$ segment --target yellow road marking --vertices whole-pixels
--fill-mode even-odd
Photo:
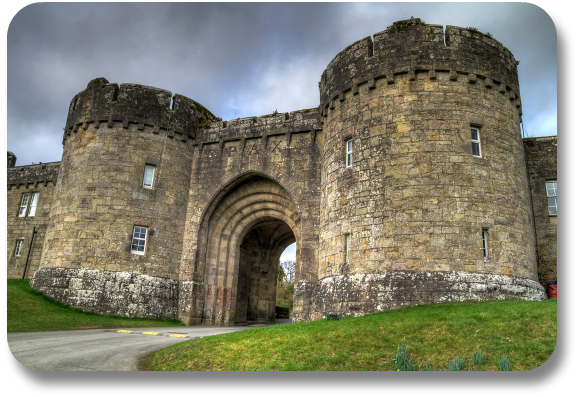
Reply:
[[[157,335],[160,333],[156,332],[143,332],[143,334],[148,335]]]
[[[173,337],[183,337],[183,338],[187,336],[185,335],[172,334],[168,336]]]
[[[121,333],[131,333],[134,331],[123,330],[119,330],[116,332]]]

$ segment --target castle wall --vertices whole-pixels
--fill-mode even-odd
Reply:
[[[524,144],[532,201],[537,243],[538,273],[540,280],[548,282],[557,281],[557,216],[550,215],[548,208],[548,198],[546,190],[546,181],[557,181],[557,136],[539,138],[524,138]]]
[[[297,278],[313,282],[317,278],[319,221],[319,189],[321,164],[319,147],[322,141],[321,127],[317,109],[304,110],[214,123],[197,131],[197,138],[193,141],[194,153],[190,184],[191,188],[181,265],[180,317],[187,323],[198,323],[202,317],[208,318],[214,316],[208,312],[202,315],[203,305],[209,304],[200,297],[207,295],[206,278],[207,256],[212,254],[208,246],[209,219],[222,198],[253,176],[261,176],[275,182],[271,187],[264,185],[247,185],[244,191],[254,191],[252,200],[265,203],[278,200],[276,184],[281,184],[299,217],[298,261],[299,265]],[[223,285],[224,290],[211,292],[211,296],[235,296],[235,285]],[[290,216],[292,210],[285,208]]]
[[[14,167],[14,162],[9,162],[10,166],[7,171],[7,278],[23,278],[27,257],[30,250],[25,278],[30,278],[39,267],[42,251],[44,245],[46,229],[49,219],[51,207],[53,202],[54,192],[60,166],[60,162],[25,166]],[[32,193],[39,193],[36,211],[33,217],[27,214],[23,217],[18,217],[23,195],[27,193],[32,197]],[[17,240],[22,240],[20,256],[15,254]],[[35,231],[31,247],[30,242],[34,232]]]
[[[460,272],[509,275],[537,281],[532,217],[522,141],[519,127],[521,111],[519,100],[515,60],[508,51],[486,36],[455,27],[448,27],[444,39],[443,28],[437,25],[424,25],[416,20],[393,25],[392,29],[355,43],[336,57],[323,74],[320,89],[324,140],[322,160],[319,281],[312,288],[300,287],[300,293],[329,299],[330,294],[318,292],[320,283],[341,276],[413,271]],[[368,299],[361,290],[349,295],[353,302],[342,299],[342,304],[332,307],[337,312],[347,311],[346,305],[360,306]],[[480,128],[482,157],[473,157],[470,127]],[[317,318],[328,310],[328,305],[312,304],[311,312],[303,317]],[[482,249],[482,230],[487,230],[489,237],[489,255],[485,260]],[[353,166],[346,167],[346,143],[353,140]],[[349,261],[346,260],[345,236],[349,234]],[[422,304],[431,301],[425,295]]]
[[[317,320],[328,314],[356,315],[421,303],[509,298],[544,299],[536,265],[536,234],[539,255],[546,259],[555,256],[555,218],[544,216],[544,179],[555,178],[554,142],[547,139],[522,141],[519,128],[522,112],[515,58],[495,39],[470,29],[423,24],[418,18],[394,23],[389,29],[352,44],[332,60],[320,78],[320,108],[226,121],[220,121],[196,101],[164,90],[133,84],[111,84],[103,78],[93,80],[71,102],[63,138],[64,149],[56,184],[40,198],[54,196],[48,220],[48,202],[35,220],[9,219],[9,240],[36,225],[45,225],[39,236],[45,238],[40,265],[31,286],[59,300],[91,311],[129,316],[179,318],[187,324],[233,324],[251,318],[269,319],[274,311],[274,272],[271,267],[288,243],[298,242],[293,321]],[[22,191],[45,179],[20,177],[9,191],[9,211],[15,211]],[[130,253],[134,226],[148,228],[145,255]],[[142,187],[145,165],[156,167],[152,189]],[[473,155],[471,128],[479,129],[481,156]],[[19,264],[9,255],[9,275],[17,276]],[[352,141],[352,166],[346,166],[346,142]],[[38,240],[33,263],[43,240]]]
[[[64,146],[61,169],[55,191],[53,207],[42,260],[42,268],[75,269],[88,269],[109,272],[128,272],[161,279],[178,280],[189,189],[190,173],[193,158],[192,143],[188,136],[195,133],[178,124],[179,120],[189,118],[191,123],[200,118],[192,104],[182,97],[174,99],[173,109],[169,109],[170,92],[149,87],[130,85],[112,86],[102,78],[89,83],[88,88],[75,97],[71,106],[64,137]],[[51,287],[83,291],[87,298],[76,302],[76,306],[92,310],[98,286],[94,284],[72,283],[59,284],[57,279],[52,286],[49,276],[34,281],[41,290],[55,294]],[[145,227],[149,230],[144,255],[130,253],[134,226]],[[152,188],[142,187],[145,165],[156,166]],[[145,311],[135,308],[131,315],[149,316]],[[170,291],[159,291],[159,296],[172,293]],[[136,293],[132,303],[140,299]],[[74,278],[73,273],[63,278]],[[167,283],[159,282],[159,288]],[[119,309],[120,314],[128,311]]]

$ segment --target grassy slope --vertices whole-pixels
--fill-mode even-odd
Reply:
[[[499,370],[497,363],[506,349],[514,370],[528,370],[538,367],[548,359],[555,348],[557,331],[556,299],[542,302],[510,301],[468,302],[427,305],[353,318],[344,318],[337,321],[323,321],[283,325],[254,329],[184,342],[150,354],[141,361],[141,368],[147,370],[226,370],[230,371],[269,370],[343,370],[348,371],[393,370],[392,356],[399,342],[405,338],[410,358],[423,368],[427,359],[434,368],[448,370],[448,361],[459,357],[467,361],[464,370],[473,370],[470,354],[477,348],[481,348],[486,358],[486,363],[477,370]]]
[[[29,284],[29,280],[7,280],[7,300],[8,304],[7,317],[7,326],[8,332],[27,331],[46,331],[67,330],[89,328],[147,327],[184,325],[179,321],[175,320],[163,320],[132,318],[126,318],[114,316],[106,316],[75,309],[51,299],[39,292],[32,289]]]

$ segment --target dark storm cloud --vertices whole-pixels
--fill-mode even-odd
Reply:
[[[62,149],[61,138],[70,99],[95,77],[104,77],[115,83],[137,83],[166,89],[196,99],[224,120],[281,111],[289,111],[318,106],[319,95],[317,86],[321,73],[335,55],[355,41],[383,30],[394,21],[419,16],[428,23],[476,27],[481,31],[490,33],[512,51],[520,62],[519,71],[525,123],[529,132],[538,135],[556,135],[556,35],[554,26],[548,16],[536,6],[519,3],[404,3],[230,4],[226,3],[176,4],[100,4],[40,3],[23,8],[13,19],[8,32],[8,149],[17,155],[19,165],[60,160]]]

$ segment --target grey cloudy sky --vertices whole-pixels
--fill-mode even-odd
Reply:
[[[134,83],[158,87],[195,99],[224,120],[314,107],[318,106],[319,96],[317,84],[324,69],[335,55],[355,41],[383,30],[394,21],[420,16],[426,23],[476,27],[483,32],[489,32],[511,50],[520,63],[519,74],[525,123],[530,134],[544,136],[556,134],[557,87],[556,30],[550,18],[540,7],[523,3],[253,3],[156,4],[152,3],[41,3],[27,6],[14,16],[9,27],[7,44],[8,100],[7,148],[18,156],[17,165],[61,160],[62,150],[61,139],[70,100],[94,78],[102,76],[115,83]]]

